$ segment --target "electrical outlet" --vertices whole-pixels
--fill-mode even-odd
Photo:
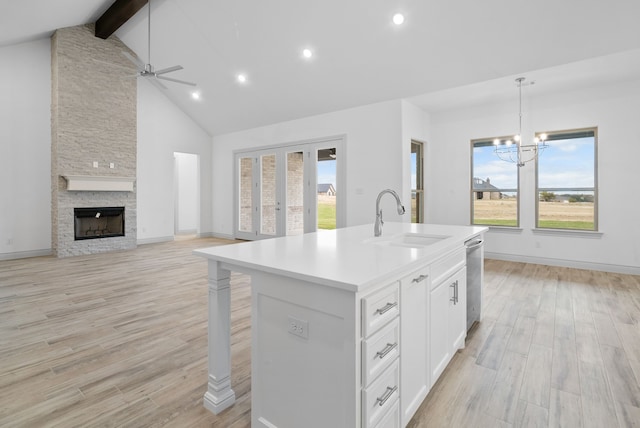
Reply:
[[[110,166],[110,169],[114,169],[115,167],[115,163],[111,162],[109,166]]]
[[[98,168],[99,166],[99,165],[98,161],[93,161],[93,168]]]
[[[288,331],[289,333],[300,337],[308,340],[308,321],[304,320],[301,320],[291,316],[288,316]]]

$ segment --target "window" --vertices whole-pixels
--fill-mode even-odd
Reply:
[[[472,175],[471,196],[472,206],[471,223],[475,225],[505,226],[518,227],[518,202],[519,198],[518,185],[518,167],[515,163],[511,163],[500,160],[495,154],[493,140],[496,138],[472,140]]]
[[[411,205],[411,223],[424,223],[423,210],[424,204],[424,191],[423,168],[424,161],[423,158],[423,143],[415,141],[411,141],[411,176],[412,196]]]
[[[537,204],[536,227],[541,228],[584,230],[597,230],[597,159],[596,152],[597,128],[555,132],[547,132],[548,147],[537,159]]]

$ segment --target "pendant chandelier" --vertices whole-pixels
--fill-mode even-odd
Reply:
[[[517,164],[521,168],[525,163],[536,159],[542,151],[548,147],[546,143],[547,135],[543,134],[534,137],[533,142],[527,144],[522,141],[522,88],[525,77],[520,77],[515,80],[519,90],[519,132],[510,139],[502,140],[497,138],[493,143],[495,147],[494,152],[501,160]]]

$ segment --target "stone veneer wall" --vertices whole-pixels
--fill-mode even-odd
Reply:
[[[135,248],[137,240],[136,227],[136,191],[130,192],[115,192],[67,191],[64,175],[136,177],[137,125],[137,80],[124,77],[135,73],[135,68],[121,53],[129,49],[118,39],[113,36],[106,40],[94,37],[94,25],[58,29],[52,37],[52,169],[52,247],[54,254],[60,257]],[[125,206],[125,237],[119,237],[74,241],[73,208],[104,206]],[[98,162],[98,168],[93,168],[93,162]],[[109,163],[115,163],[115,168],[110,168]]]
[[[286,174],[287,204],[286,210],[287,220],[287,234],[300,234],[304,232],[304,160],[302,152],[288,152],[286,160],[287,170]],[[261,228],[260,233],[275,234],[276,230],[276,163],[276,154],[270,154],[265,156],[260,156],[261,186]],[[241,157],[239,163],[240,173],[240,189],[245,190],[240,192],[239,230],[245,232],[253,232],[253,197],[252,193],[253,185],[253,167],[254,157]]]

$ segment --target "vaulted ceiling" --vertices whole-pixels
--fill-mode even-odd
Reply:
[[[437,110],[475,101],[481,102],[515,92],[512,79],[519,74],[536,79],[541,90],[565,86],[591,84],[611,78],[628,79],[640,77],[640,2],[633,0],[456,0],[452,1],[418,0],[325,0],[321,1],[253,0],[151,0],[151,63],[159,69],[180,63],[185,69],[171,74],[175,78],[197,82],[201,100],[191,99],[192,87],[169,83],[165,94],[212,135],[220,134],[381,101],[409,97],[427,110]],[[94,22],[115,0],[0,0],[0,46],[50,35],[57,28]],[[147,63],[147,12],[146,5],[114,33]],[[396,11],[405,14],[405,24],[396,27],[390,20]],[[312,49],[313,55],[309,60],[301,55],[304,48]],[[238,72],[248,76],[245,85],[236,80]]]

